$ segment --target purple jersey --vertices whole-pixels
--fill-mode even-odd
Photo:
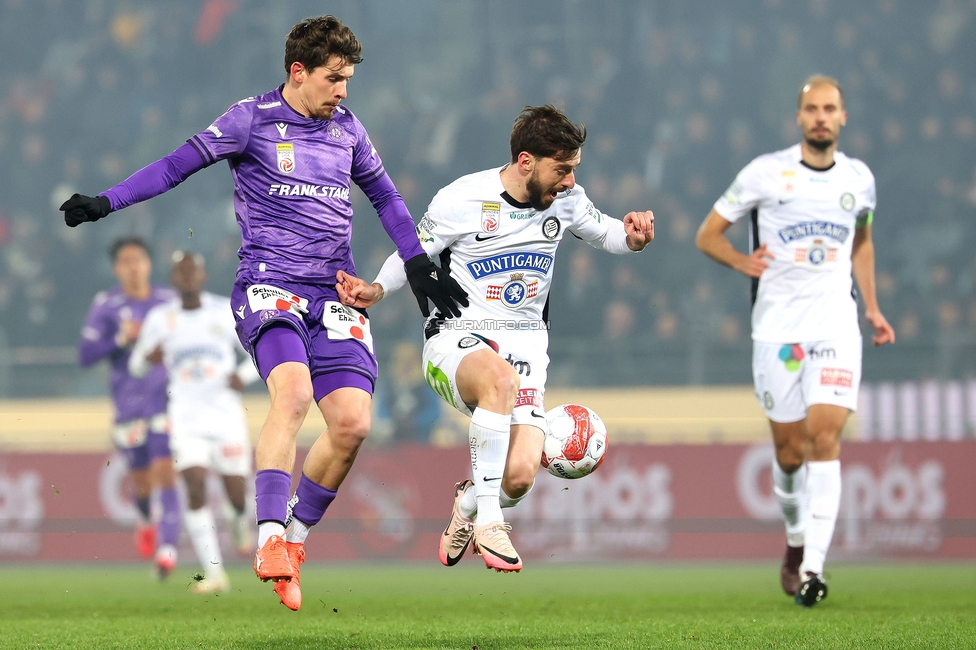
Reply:
[[[317,284],[332,284],[337,270],[355,273],[350,245],[353,211],[350,196],[350,181],[365,187],[386,175],[383,164],[360,121],[346,108],[338,105],[331,120],[312,119],[299,114],[283,100],[281,89],[236,103],[209,127],[188,140],[208,164],[227,158],[235,180],[234,208],[242,233],[240,273],[255,280],[275,279]],[[424,253],[410,232],[406,238],[393,236],[402,254],[412,255]],[[404,225],[414,228],[408,213]]]
[[[120,347],[115,340],[123,320],[133,320],[141,323],[151,308],[176,298],[176,294],[170,289],[153,288],[150,297],[145,300],[137,300],[126,295],[118,286],[95,296],[79,340],[79,360],[81,365],[87,367],[106,357],[111,365],[110,385],[112,397],[115,407],[115,423],[125,422],[166,412],[167,399],[166,394],[167,378],[163,366],[155,366],[144,378],[133,378],[128,371],[128,361],[132,345]]]

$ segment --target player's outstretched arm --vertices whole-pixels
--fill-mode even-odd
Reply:
[[[865,317],[873,328],[872,341],[875,346],[895,342],[895,332],[882,313],[879,307],[876,294],[875,275],[875,255],[870,225],[860,228],[856,228],[852,250],[852,264],[853,274],[858,286],[859,292],[865,304]]]
[[[701,251],[714,260],[742,273],[748,277],[758,278],[769,265],[767,259],[775,258],[766,248],[766,244],[762,244],[749,255],[738,252],[724,234],[733,223],[720,216],[713,208],[700,227],[696,236],[696,244]]]

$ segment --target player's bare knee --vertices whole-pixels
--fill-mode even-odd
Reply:
[[[311,384],[306,382],[293,382],[277,391],[272,401],[272,408],[279,414],[293,421],[303,421],[309,409],[314,398],[313,391]]]
[[[508,406],[510,411],[514,405],[517,393],[520,386],[520,378],[516,371],[509,365],[504,362],[502,362],[492,367],[490,378],[491,394],[497,404]]]
[[[368,410],[362,413],[346,413],[339,416],[332,428],[333,439],[339,448],[347,453],[355,453],[369,434],[371,423],[371,417]]]
[[[805,460],[803,451],[791,445],[785,445],[781,447],[777,445],[776,452],[776,461],[780,468],[787,474],[791,474],[799,469],[803,464]]]
[[[509,497],[516,499],[521,497],[528,493],[534,483],[535,473],[535,469],[531,467],[529,463],[525,463],[518,466],[510,466],[507,474],[502,484],[502,488]]]

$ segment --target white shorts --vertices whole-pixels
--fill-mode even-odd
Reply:
[[[512,423],[534,426],[545,431],[546,427],[544,401],[545,385],[549,360],[548,353],[548,332],[544,330],[529,330],[469,331],[446,329],[427,339],[423,351],[423,362],[425,378],[431,389],[461,413],[471,416],[473,408],[463,402],[457,389],[456,374],[462,359],[470,353],[485,349],[493,349],[519,373],[520,383],[512,416]]]
[[[232,476],[249,476],[252,472],[252,448],[245,428],[235,427],[233,431],[224,431],[219,435],[194,432],[188,428],[178,427],[175,421],[170,437],[170,444],[174,466],[177,471],[182,471],[191,467],[201,467],[210,469],[221,475]]]
[[[809,405],[826,404],[841,406],[852,411],[856,410],[862,363],[862,339],[857,337],[791,344],[753,341],[753,372],[756,395],[768,418],[777,423],[795,422],[805,418]]]

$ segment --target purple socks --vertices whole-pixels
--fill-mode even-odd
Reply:
[[[257,471],[255,480],[256,492],[256,516],[258,524],[268,521],[278,522],[283,525],[287,516],[287,504],[290,496],[291,482],[291,475],[285,471],[273,469]]]
[[[176,488],[166,488],[160,491],[160,503],[162,507],[162,516],[159,522],[158,529],[160,544],[176,545],[178,543],[180,531],[180,510],[178,494]]]
[[[327,509],[337,495],[336,491],[327,488],[314,482],[302,473],[296,493],[298,501],[293,510],[294,517],[309,527],[316,525],[323,517]]]

